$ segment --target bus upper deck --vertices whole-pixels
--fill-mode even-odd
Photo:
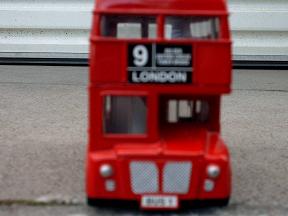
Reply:
[[[152,10],[148,1],[134,1],[133,7],[126,5],[124,0],[116,1],[107,1],[98,1],[97,7],[95,11],[91,41],[91,52],[90,57],[91,71],[90,75],[91,85],[96,85],[108,83],[119,84],[126,84],[141,88],[144,83],[146,89],[152,88],[156,90],[163,87],[170,88],[174,84],[186,84],[179,87],[193,92],[200,88],[207,92],[230,93],[231,73],[231,45],[226,8],[223,4],[219,4],[220,0],[201,1],[166,1],[166,5],[161,1],[156,1]],[[206,5],[202,2],[211,2],[210,11]],[[174,5],[175,2],[180,2],[178,6]],[[217,3],[213,9],[213,1]],[[193,6],[194,10],[187,10]]]

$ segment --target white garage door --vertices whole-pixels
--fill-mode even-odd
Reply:
[[[0,57],[51,57],[86,58],[88,50],[88,38],[91,19],[91,13],[93,6],[93,0],[1,0],[0,7]],[[233,32],[234,50],[234,59],[239,60],[267,59],[272,60],[288,60],[288,0],[229,0],[229,6],[231,14],[231,24]]]
[[[231,14],[230,20],[232,25],[234,46],[234,59],[258,59],[263,60],[267,59],[272,60],[288,60],[288,0],[229,0],[229,6]]]

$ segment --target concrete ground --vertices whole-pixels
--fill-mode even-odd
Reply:
[[[73,216],[90,215],[111,215],[115,214],[128,215],[144,214],[127,209],[119,211],[114,209],[92,209],[85,206],[84,180],[84,162],[87,138],[87,68],[83,67],[6,66],[0,66],[0,211],[0,215],[69,215]],[[288,75],[288,71],[234,70],[233,94],[223,98],[222,120],[223,136],[229,146],[232,158],[233,180],[233,192],[230,207],[222,209],[217,209],[194,210],[178,214],[192,215],[288,215]]]

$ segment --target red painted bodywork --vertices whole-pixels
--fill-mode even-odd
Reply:
[[[230,93],[231,77],[231,45],[225,0],[97,0],[91,36],[90,59],[90,83],[89,90],[90,94],[89,117],[89,139],[87,159],[87,176],[86,189],[88,198],[98,199],[140,200],[141,196],[133,194],[130,184],[129,161],[155,161],[160,170],[165,161],[191,161],[193,165],[193,173],[191,179],[189,194],[179,195],[179,200],[191,200],[224,199],[229,197],[231,192],[231,176],[229,156],[228,150],[220,135],[220,103],[221,95]],[[140,42],[149,44],[153,43],[162,44],[188,44],[193,46],[193,83],[185,85],[145,84],[130,84],[127,80],[127,44]],[[108,135],[103,132],[103,99],[104,95],[143,95],[147,97],[148,116],[147,123],[147,135]],[[99,17],[105,14],[119,14],[152,15],[157,16],[158,34],[156,39],[121,39],[100,37]],[[212,108],[212,120],[206,125],[194,125],[184,124],[177,126],[162,126],[159,121],[161,102],[160,97],[173,96],[173,98],[203,98],[207,100]],[[163,21],[165,15],[183,16],[187,15],[208,16],[219,16],[221,25],[221,34],[218,40],[196,40],[190,39],[168,40],[163,37],[164,33]],[[204,180],[209,178],[206,173],[207,164],[218,164],[221,168],[221,174],[215,181],[215,189],[211,192],[205,192],[203,188]],[[112,192],[107,192],[104,185],[105,179],[99,175],[99,166],[107,163],[112,165],[115,171],[111,179],[116,181],[116,190]]]

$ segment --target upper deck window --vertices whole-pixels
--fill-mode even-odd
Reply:
[[[213,17],[196,17],[167,16],[165,20],[165,38],[170,39],[187,39],[191,38],[196,39],[215,39],[219,38],[220,27],[219,22],[219,18]]]
[[[156,17],[150,16],[137,16],[117,15],[106,15],[101,17],[101,35],[107,37],[113,37],[121,39],[131,39],[152,38],[156,38],[157,35],[156,31],[157,33]]]

